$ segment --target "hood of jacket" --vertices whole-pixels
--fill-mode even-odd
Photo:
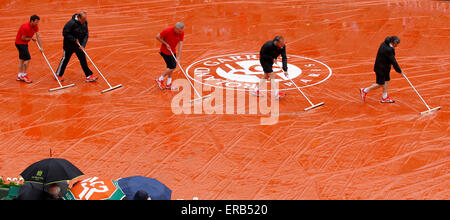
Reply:
[[[72,16],[72,20],[73,20],[78,23],[81,24],[81,22],[79,20],[79,14],[75,14]]]
[[[387,38],[386,36],[385,42],[388,46],[390,43],[390,39],[392,39],[388,36]]]

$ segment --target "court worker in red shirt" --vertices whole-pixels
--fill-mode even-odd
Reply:
[[[36,41],[37,40],[39,44],[42,48],[42,44],[38,26],[40,19],[40,17],[36,15],[32,15],[29,22],[24,23],[20,28],[16,36],[15,45],[19,52],[19,72],[17,77],[17,81],[23,81],[27,83],[31,83],[32,82],[28,75],[27,76],[27,71],[31,57],[29,51],[28,44],[30,40]],[[36,34],[36,37],[33,35]]]
[[[181,58],[182,46],[184,38],[184,23],[178,22],[174,27],[170,27],[165,29],[159,34],[156,37],[157,40],[162,43],[161,45],[160,54],[163,58],[166,64],[167,69],[165,71],[156,81],[160,89],[176,90],[176,88],[172,88],[172,75],[177,66],[177,59],[180,63]],[[178,48],[178,52],[173,55],[178,58],[176,59],[171,55],[175,51],[178,44],[179,44]],[[168,84],[164,85],[164,80],[167,75],[167,83]]]

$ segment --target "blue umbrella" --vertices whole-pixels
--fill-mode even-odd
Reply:
[[[171,200],[171,192],[172,192],[169,188],[159,181],[155,179],[141,176],[134,176],[118,179],[118,183],[120,187],[125,194],[127,200],[132,200],[137,191],[142,190],[148,193],[152,200]]]

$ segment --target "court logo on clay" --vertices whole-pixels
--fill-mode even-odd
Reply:
[[[219,88],[237,90],[243,91],[248,90],[254,90],[258,84],[264,73],[259,60],[259,54],[231,54],[211,57],[197,61],[190,65],[186,70],[188,76],[193,80],[208,86]],[[288,55],[288,79],[284,74],[282,69],[277,66],[283,66],[280,60],[277,65],[273,65],[273,71],[276,75],[276,79],[279,83],[280,90],[285,90],[296,89],[290,80],[291,79],[301,88],[313,86],[322,83],[332,76],[332,70],[327,65],[319,61],[310,58],[293,55]]]

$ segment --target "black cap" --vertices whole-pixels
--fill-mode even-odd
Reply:
[[[134,200],[148,200],[149,197],[147,192],[142,190],[138,190],[140,191],[137,191],[133,199]]]
[[[391,36],[390,39],[390,43],[395,42],[396,43],[400,43],[400,38],[397,36]]]

